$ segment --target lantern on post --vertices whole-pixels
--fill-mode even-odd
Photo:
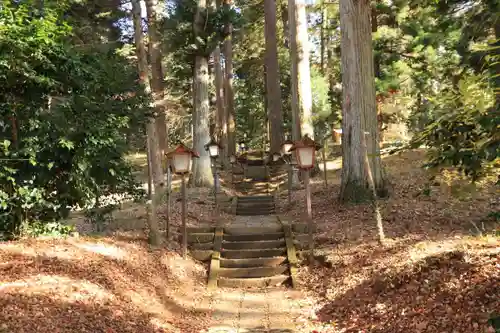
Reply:
[[[312,263],[314,246],[313,233],[312,208],[311,201],[310,178],[310,170],[314,167],[315,161],[315,152],[322,147],[318,144],[307,135],[306,135],[300,140],[295,142],[289,151],[295,151],[298,167],[305,171],[305,178],[304,180],[306,192],[306,202],[308,222],[309,238],[309,258]]]
[[[288,139],[284,141],[281,147],[282,149],[282,154],[286,156],[291,156],[292,152],[289,150],[294,146],[294,142]]]
[[[217,190],[218,192],[218,182],[217,171],[216,160],[219,156],[220,154],[220,150],[223,148],[214,140],[216,139],[212,138],[211,139],[205,146],[205,150],[208,152],[211,159],[212,168],[212,172],[214,180],[214,196],[215,214],[218,215]]]
[[[191,169],[192,161],[192,157],[197,158],[200,156],[196,152],[190,149],[182,143],[178,143],[180,144],[172,151],[166,155],[171,158],[172,162],[172,167],[175,173],[180,175],[184,175],[189,173]]]
[[[186,197],[186,191],[185,176],[188,175],[191,170],[192,158],[199,158],[199,155],[194,151],[190,149],[182,143],[178,143],[180,144],[172,151],[167,154],[167,157],[170,157],[172,161],[172,167],[175,173],[181,176],[182,209],[182,219],[183,233],[182,242],[183,240],[182,249],[182,253],[184,260],[187,256],[187,236],[186,213],[187,208]]]
[[[307,135],[305,135],[301,140],[294,142],[293,146],[288,151],[295,151],[297,162],[299,168],[305,170],[309,170],[314,167],[315,159],[315,152],[321,148],[321,145],[318,144]]]
[[[220,150],[223,148],[214,140],[216,139],[212,138],[211,139],[205,146],[205,150],[209,152],[209,156],[214,160],[218,158],[220,154]]]
[[[238,145],[239,147],[240,152],[243,153],[247,151],[248,149],[245,142],[244,141],[240,141]]]

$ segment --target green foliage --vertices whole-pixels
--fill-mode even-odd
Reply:
[[[90,52],[72,46],[69,42],[71,28],[63,21],[60,12],[45,7],[42,17],[33,15],[31,6],[22,4],[14,6],[7,4],[0,8],[0,50],[10,50],[0,53],[0,77],[4,83],[0,87],[0,163],[0,232],[15,234],[23,221],[54,221],[67,216],[73,206],[85,207],[92,206],[98,197],[116,193],[140,194],[131,169],[123,158],[127,148],[125,138],[127,134],[143,126],[149,113],[148,102],[143,88],[136,83],[138,79],[135,68],[114,51]]]
[[[436,116],[423,132],[414,135],[413,146],[425,145],[431,148],[430,166],[451,165],[458,167],[460,171],[474,180],[478,179],[483,173],[485,165],[498,162],[500,154],[500,116],[499,109],[493,105],[494,101],[494,94],[483,78],[474,75],[470,75],[461,80],[458,85],[458,91],[451,89],[443,93],[440,97],[430,101]]]
[[[69,236],[74,234],[75,230],[74,226],[70,225],[66,225],[60,222],[52,222],[46,223],[39,221],[32,222],[26,222],[22,223],[20,230],[20,236],[27,237],[49,236],[54,237]]]
[[[313,67],[311,69],[311,87],[313,87],[312,92],[312,103],[313,118],[315,130],[315,136],[324,137],[326,133],[331,129],[329,124],[334,116],[329,96],[329,84],[326,78],[321,74],[317,68]]]

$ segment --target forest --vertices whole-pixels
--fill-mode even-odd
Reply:
[[[500,332],[500,207],[500,0],[95,0],[0,0],[0,332],[39,332],[309,332]],[[310,244],[302,249],[297,235],[297,290],[283,288],[278,291],[205,290],[213,264],[197,258],[187,229],[212,227],[210,250],[216,251],[217,227],[251,228],[271,225],[270,217],[297,223],[309,222]],[[249,180],[252,191],[264,185],[273,209],[263,214],[239,214],[241,198],[260,195],[240,186],[256,166],[262,163],[266,181]],[[288,142],[299,148],[306,138],[313,140],[317,150],[311,171],[301,167],[298,150],[289,156],[283,147]],[[195,153],[185,190],[184,175],[175,172],[175,148],[187,147]],[[215,159],[206,145],[213,140],[221,150]],[[183,247],[189,246],[192,255],[185,259]],[[276,174],[269,175],[276,154]],[[255,306],[255,313],[240,312]]]

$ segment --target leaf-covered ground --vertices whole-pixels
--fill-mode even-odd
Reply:
[[[72,238],[65,240],[29,240],[14,242],[0,243],[0,332],[22,333],[43,332],[57,333],[68,332],[110,333],[133,332],[198,332],[208,320],[209,309],[199,300],[203,298],[206,269],[191,260],[184,261],[178,254],[164,250],[151,250],[142,242],[121,241],[118,236],[113,238]]]
[[[430,180],[430,174],[420,168],[424,158],[424,151],[414,151],[384,158],[391,185],[391,197],[380,202],[388,242],[383,248],[376,243],[376,230],[371,205],[341,205],[335,200],[338,194],[339,171],[330,172],[330,187],[325,191],[321,175],[313,180],[313,215],[319,230],[316,236],[318,261],[315,266],[303,266],[299,272],[303,290],[308,294],[302,301],[303,313],[296,319],[302,328],[296,333],[384,332],[473,333],[494,332],[486,323],[491,314],[500,312],[500,240],[492,234],[499,224],[487,214],[497,211],[500,206],[498,187],[487,181],[472,187],[459,179],[450,170],[442,170]],[[171,239],[163,250],[150,250],[145,242],[146,218],[144,206],[128,205],[114,215],[116,219],[107,226],[106,236],[37,240],[0,243],[0,332],[106,332],[200,332],[216,323],[205,291],[206,267],[191,260],[184,261],[178,254],[177,238],[181,206],[176,193],[171,215]],[[188,224],[195,225],[213,220],[211,191],[190,189],[189,193]],[[295,219],[304,221],[304,190],[293,192],[294,207],[284,213]],[[79,218],[76,224],[82,234],[90,232],[92,227]],[[285,212],[286,192],[280,198],[281,209]],[[164,205],[159,210],[164,222],[166,210]]]
[[[489,214],[499,211],[500,203],[497,184],[487,180],[475,187],[469,185],[448,169],[433,175],[420,168],[424,159],[424,151],[414,151],[384,158],[391,184],[391,197],[380,202],[386,235],[389,239],[384,247],[378,245],[373,209],[370,205],[345,206],[335,200],[339,190],[338,181],[326,191],[318,176],[313,187],[313,213],[319,232],[316,237],[320,255],[316,267],[305,267],[299,271],[303,286],[316,300],[316,312],[308,317],[313,323],[310,327],[311,331],[332,333],[343,332],[414,332],[459,333],[494,332],[487,322],[492,315],[500,313],[500,239],[495,236],[495,228],[498,236],[498,224]],[[294,206],[284,214],[298,220],[303,220],[304,208],[304,190],[294,193]],[[329,175],[332,181],[338,173]]]

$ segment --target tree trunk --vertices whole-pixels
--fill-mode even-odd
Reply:
[[[289,48],[290,42],[289,44],[290,36],[289,24],[288,15],[288,7],[286,3],[287,2],[282,2],[280,8],[282,24],[283,24],[283,30],[284,46],[285,48]]]
[[[268,116],[270,123],[270,130],[271,134],[270,143],[270,152],[278,152],[281,150],[281,146],[283,139],[283,118],[281,106],[281,96],[278,59],[276,24],[276,2],[273,0],[264,0],[265,24],[265,32],[266,48],[265,61],[267,72],[266,79],[269,110]]]
[[[160,156],[158,141],[154,119],[151,118],[147,125],[147,144],[148,166],[148,190],[150,197],[149,199],[151,204],[148,217],[149,237],[150,244],[157,246],[161,244],[156,212],[156,195],[158,191],[157,185],[162,179],[161,154]],[[148,73],[148,67],[146,50],[144,45],[142,27],[140,0],[132,0],[132,8],[134,27],[134,32],[139,75],[141,81],[144,85],[148,93],[150,93],[150,85]]]
[[[324,76],[325,74],[327,61],[326,63],[327,55],[327,48],[328,44],[327,40],[328,36],[328,14],[327,5],[323,4],[322,12],[321,27],[321,46],[320,50],[321,54],[320,56],[321,62],[321,72]]]
[[[297,26],[295,2],[294,0],[288,0],[288,16],[290,40],[290,50],[291,72],[290,81],[291,79],[291,100],[292,122],[292,140],[296,141],[301,139],[300,112],[298,82],[298,75],[297,32]]]
[[[340,0],[341,43],[342,51],[341,56],[343,93],[342,148],[343,158],[340,200],[345,201],[363,201],[373,197],[364,161],[366,153],[368,155],[374,186],[379,197],[387,195],[386,185],[383,175],[382,165],[380,156],[375,94],[373,53],[372,44],[370,18],[371,13],[370,2],[366,0]],[[363,146],[364,135],[366,135],[366,150]]]
[[[220,158],[222,159],[223,165],[227,165],[229,157],[227,153],[227,124],[225,106],[223,85],[224,81],[221,63],[221,50],[218,44],[213,53],[214,58],[215,76],[216,104],[217,109],[216,116],[216,136],[219,143],[225,149],[222,149]],[[217,8],[221,7],[220,6],[220,1],[217,1]]]
[[[148,22],[148,31],[149,41],[148,46],[151,63],[151,70],[152,74],[151,83],[151,87],[155,104],[156,119],[155,120],[160,148],[163,153],[167,151],[167,135],[166,118],[164,104],[164,89],[162,63],[162,56],[160,46],[160,39],[158,23],[158,0],[146,0],[146,7]]]
[[[228,24],[225,29],[228,34],[224,42],[223,51],[225,58],[225,86],[224,90],[225,96],[226,117],[227,139],[227,157],[236,153],[236,133],[234,101],[233,81],[232,44],[232,24]],[[224,6],[229,9],[232,5],[232,0],[224,0]]]
[[[288,6],[289,8],[289,18],[290,24],[291,38],[292,85],[292,112],[295,114],[299,111],[300,127],[299,137],[303,135],[308,134],[312,139],[314,136],[314,131],[312,119],[312,99],[309,58],[308,32],[307,27],[306,5],[305,0],[289,0]],[[298,101],[299,110],[293,105]],[[297,130],[297,123],[294,127],[295,133]],[[293,98],[293,94],[297,94],[297,98]],[[297,115],[291,119],[297,119]]]
[[[210,139],[210,125],[209,116],[210,112],[208,86],[209,82],[208,57],[205,55],[198,54],[195,58],[194,89],[194,94],[193,135],[193,148],[199,154],[199,158],[193,160],[193,166],[190,183],[194,187],[208,187],[213,185],[213,179],[211,171],[211,166],[210,157],[204,146]],[[194,20],[194,32],[196,36],[199,36],[204,28],[207,6],[207,0],[197,0],[197,8]]]

